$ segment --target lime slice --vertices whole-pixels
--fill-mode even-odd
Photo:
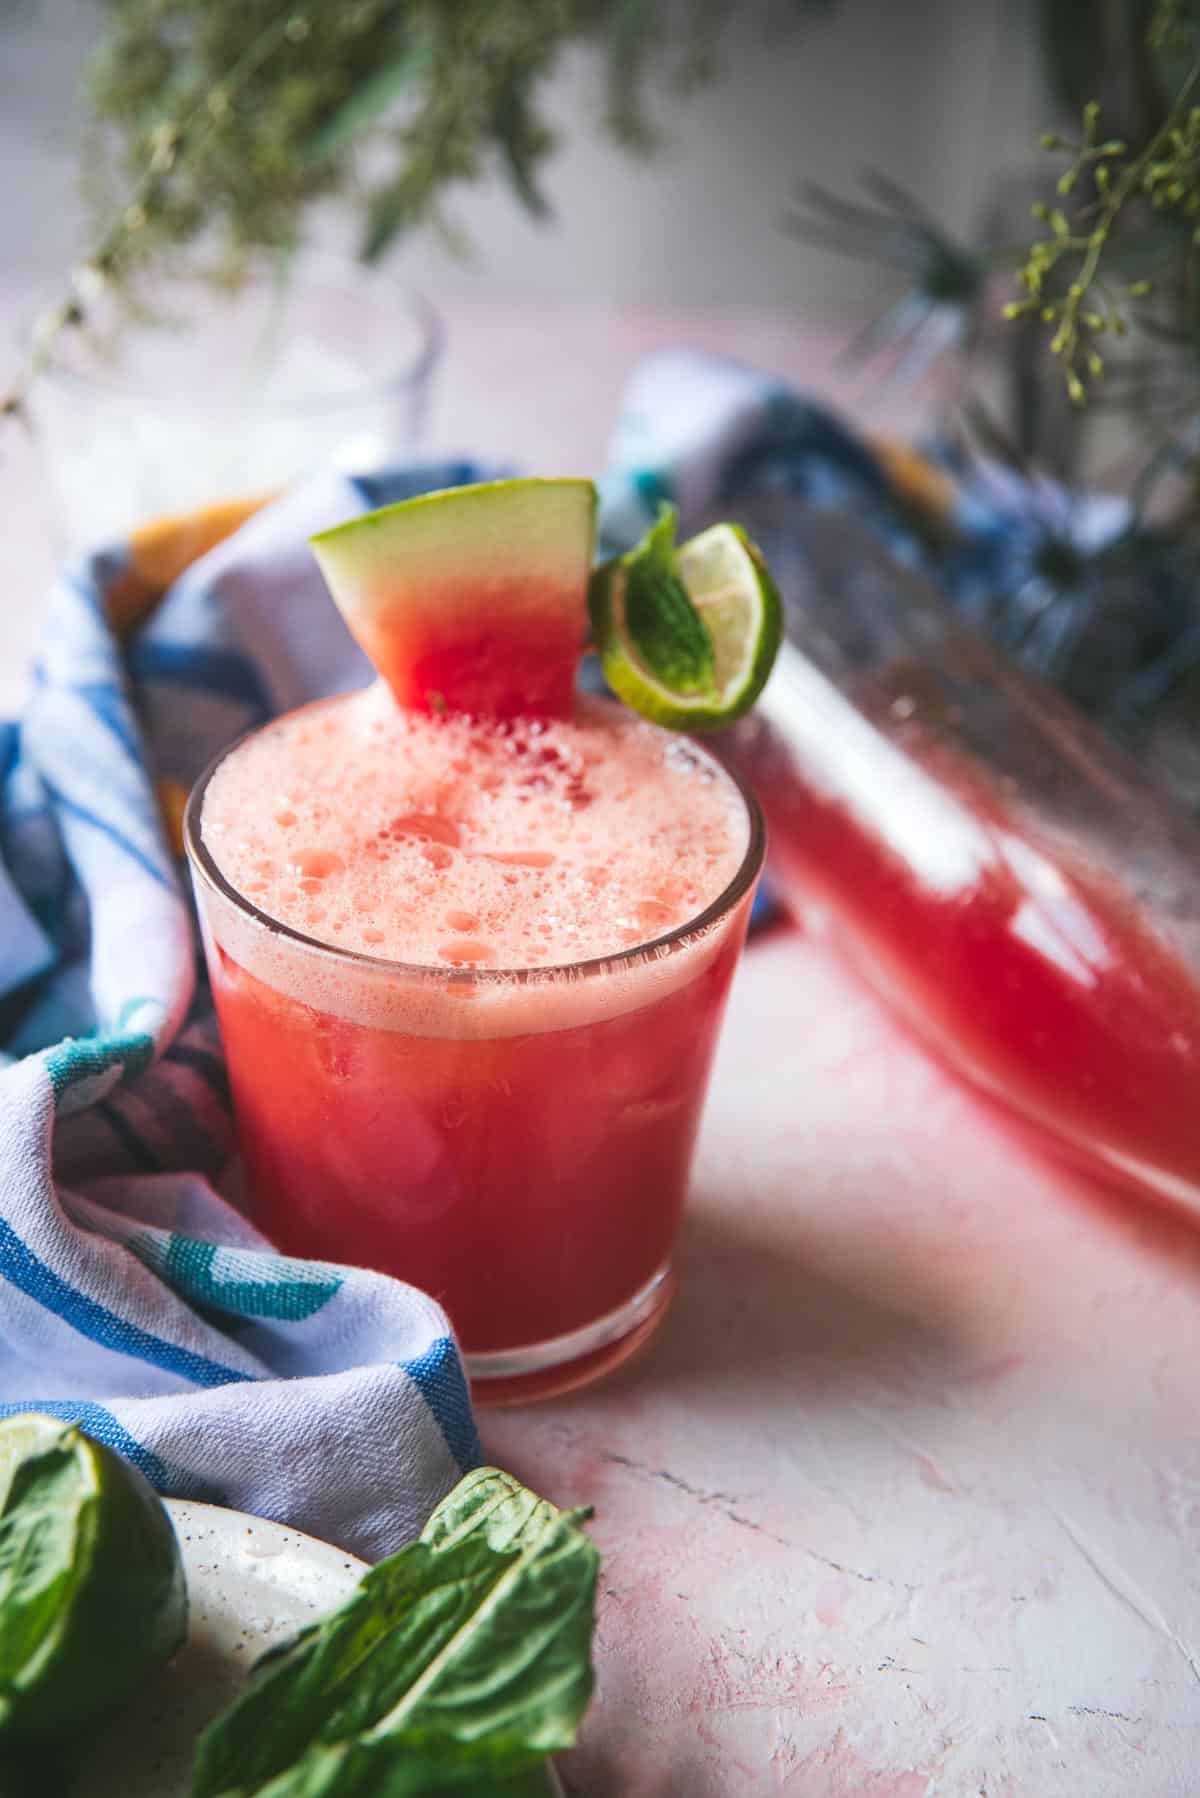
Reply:
[[[783,637],[783,611],[779,595],[760,550],[738,525],[721,522],[676,548],[674,509],[664,507],[657,522],[633,550],[599,567],[593,575],[588,597],[593,630],[606,678],[616,693],[641,715],[668,728],[695,731],[721,728],[744,714],[763,690]]]
[[[26,1740],[65,1740],[66,1733],[129,1697],[152,1670],[178,1648],[186,1631],[187,1607],[182,1565],[174,1529],[160,1500],[139,1472],[74,1426],[33,1412],[0,1421],[0,1749]]]

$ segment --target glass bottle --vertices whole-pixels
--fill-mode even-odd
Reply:
[[[787,643],[757,710],[725,736],[724,755],[756,789],[768,820],[774,885],[789,908],[849,955],[855,968],[941,1058],[1072,1155],[1144,1188],[1200,1206],[1200,835],[1192,821],[1050,690],[1027,678],[965,627],[923,576],[901,566],[848,516],[799,508],[794,495],[756,495],[738,513],[777,573],[787,610]]]

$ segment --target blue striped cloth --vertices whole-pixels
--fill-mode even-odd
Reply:
[[[0,1408],[49,1410],[76,1419],[139,1464],[163,1493],[206,1498],[290,1523],[373,1557],[417,1531],[431,1507],[480,1453],[458,1353],[444,1314],[425,1295],[379,1275],[280,1258],[217,1192],[235,1145],[222,1055],[171,824],[193,779],[233,736],[313,697],[362,685],[369,669],[335,613],[305,542],[311,533],[375,505],[493,473],[462,461],[361,480],[326,475],[276,501],[169,579],[143,541],[84,559],[58,580],[29,705],[19,723],[0,724],[0,1389]],[[632,383],[602,490],[602,544],[610,552],[636,541],[664,497],[678,503],[685,528],[750,490],[785,488],[812,504],[850,504],[903,553],[906,531],[877,460],[825,412],[737,365],[680,352],[649,360]]]
[[[215,1188],[234,1148],[228,1089],[181,869],[169,827],[181,794],[222,744],[277,711],[364,681],[368,669],[331,606],[304,543],[308,533],[385,498],[470,477],[472,468],[461,464],[414,472],[377,490],[329,476],[273,505],[187,570],[124,644],[112,623],[138,577],[130,552],[98,554],[67,570],[57,584],[29,703],[20,723],[0,726],[0,1371],[0,1411],[34,1408],[74,1419],[139,1465],[160,1490],[275,1517],[373,1558],[416,1533],[433,1505],[480,1456],[460,1355],[443,1311],[424,1294],[379,1274],[280,1258]]]

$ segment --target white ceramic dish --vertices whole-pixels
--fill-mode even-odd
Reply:
[[[356,1584],[367,1565],[345,1552],[278,1524],[202,1503],[166,1501],[180,1541],[189,1595],[189,1630],[184,1647],[122,1717],[90,1738],[87,1757],[55,1798],[187,1798],[193,1743],[203,1727],[238,1692],[257,1657],[308,1621],[336,1606]]]

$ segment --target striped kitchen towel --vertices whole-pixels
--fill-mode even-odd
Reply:
[[[119,552],[94,554],[59,579],[28,705],[19,723],[0,728],[0,1412],[34,1408],[74,1419],[129,1457],[165,1493],[210,1500],[282,1520],[371,1558],[389,1551],[418,1531],[432,1506],[480,1456],[458,1348],[441,1309],[418,1290],[370,1272],[280,1258],[216,1190],[233,1148],[228,1091],[179,857],[178,827],[186,788],[217,750],[243,730],[314,696],[363,683],[368,668],[331,605],[304,542],[310,532],[387,499],[473,477],[470,465],[450,463],[375,485],[325,477],[256,513],[246,506],[155,526]]]

